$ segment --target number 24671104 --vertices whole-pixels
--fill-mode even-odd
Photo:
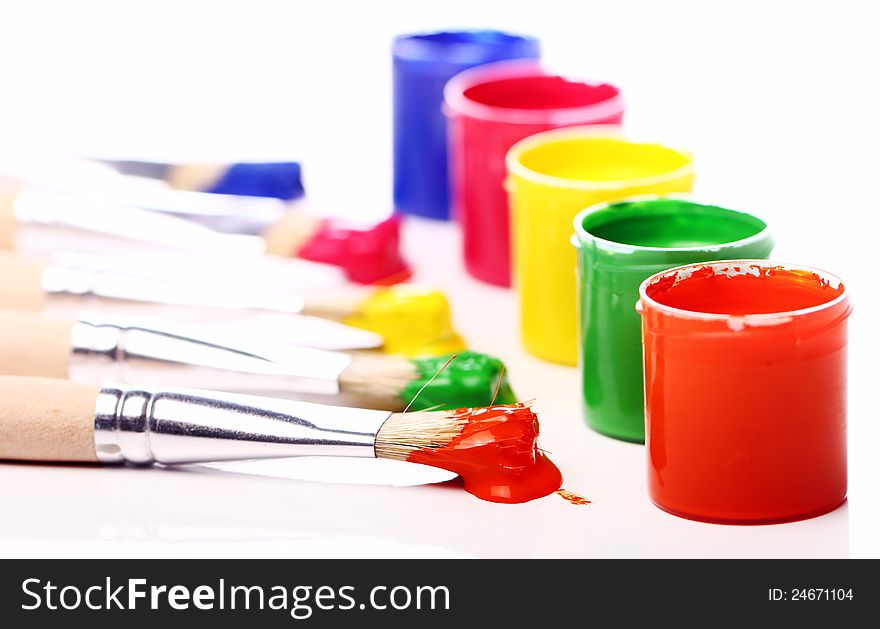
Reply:
[[[854,596],[852,588],[794,588],[789,590],[785,590],[778,588],[770,588],[768,591],[768,599],[772,601],[818,601],[853,600]]]

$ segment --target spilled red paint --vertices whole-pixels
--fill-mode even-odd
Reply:
[[[735,523],[760,523],[793,520],[825,512],[839,505],[846,496],[846,321],[851,309],[842,284],[833,283],[810,270],[744,262],[737,266],[708,265],[695,268],[689,277],[678,271],[648,282],[642,303],[649,493],[653,501],[668,512],[694,519]],[[688,312],[731,316],[693,317]],[[679,310],[658,309],[657,304]],[[747,315],[767,315],[758,320]]]
[[[411,276],[411,269],[403,259],[400,250],[400,223],[398,217],[392,217],[371,227],[365,228],[357,228],[332,220],[325,220],[310,241],[301,248],[297,254],[301,258],[335,265],[343,267],[349,279],[357,283],[389,285],[404,281]]]
[[[555,493],[563,499],[573,505],[586,505],[591,504],[591,501],[583,497],[573,493],[564,489],[558,489]]]
[[[454,416],[466,421],[461,433],[443,448],[417,450],[408,460],[452,471],[460,475],[468,492],[484,500],[503,503],[521,503],[548,495],[561,488],[562,476],[559,470],[536,445],[538,434],[538,422],[536,414],[524,403],[499,405],[476,409],[461,409],[452,412]]]

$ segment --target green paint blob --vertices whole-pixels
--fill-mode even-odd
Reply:
[[[510,387],[506,374],[502,375],[503,364],[501,360],[484,354],[473,352],[461,352],[417,397],[410,410],[422,410],[430,408],[438,410],[450,410],[459,408],[487,406],[491,404],[497,390],[496,404],[510,404],[518,401]],[[418,376],[405,387],[401,394],[405,403],[409,403],[425,383],[429,381],[444,365],[449,359],[450,355],[415,359],[410,362],[417,368]],[[499,377],[502,381],[499,388]]]

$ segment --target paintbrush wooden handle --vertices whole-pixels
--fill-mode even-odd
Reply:
[[[6,252],[0,251],[0,309],[24,310],[37,311],[42,309],[46,300],[46,294],[43,288],[42,281],[43,273],[48,266],[46,262]]]
[[[316,404],[279,398],[182,388],[131,387],[118,384],[82,385],[59,379],[0,376],[0,459],[148,464],[159,463],[171,465],[213,461],[318,456],[376,458],[376,435],[392,412]]]
[[[0,249],[11,249],[14,245],[17,220],[15,215],[14,204],[21,187],[18,182],[0,177]]]
[[[321,218],[296,210],[289,210],[277,221],[266,229],[263,235],[266,245],[266,253],[286,257],[296,255],[310,239],[314,237],[321,225]]]
[[[0,380],[0,459],[15,460],[74,462],[97,462],[94,433],[96,402],[100,387],[93,385],[82,385],[58,379],[2,376]]]
[[[0,311],[0,376],[12,375],[60,378],[67,378],[69,374],[71,350],[72,332],[75,322],[70,320],[58,320],[27,312]]]

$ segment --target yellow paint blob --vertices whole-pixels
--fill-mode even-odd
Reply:
[[[506,185],[510,200],[512,231],[513,282],[519,294],[522,339],[527,350],[540,358],[569,365],[577,364],[576,254],[570,240],[574,232],[573,221],[577,213],[590,205],[640,195],[690,192],[694,179],[692,157],[687,153],[657,144],[632,142],[619,135],[619,131],[593,127],[575,127],[536,134],[513,146],[507,156],[508,179]]]
[[[385,352],[411,357],[434,356],[463,351],[466,347],[463,340],[453,329],[449,304],[445,296],[439,291],[411,285],[401,284],[378,290],[361,304],[356,313],[345,320],[347,324],[375,332],[383,336],[385,340]]]

